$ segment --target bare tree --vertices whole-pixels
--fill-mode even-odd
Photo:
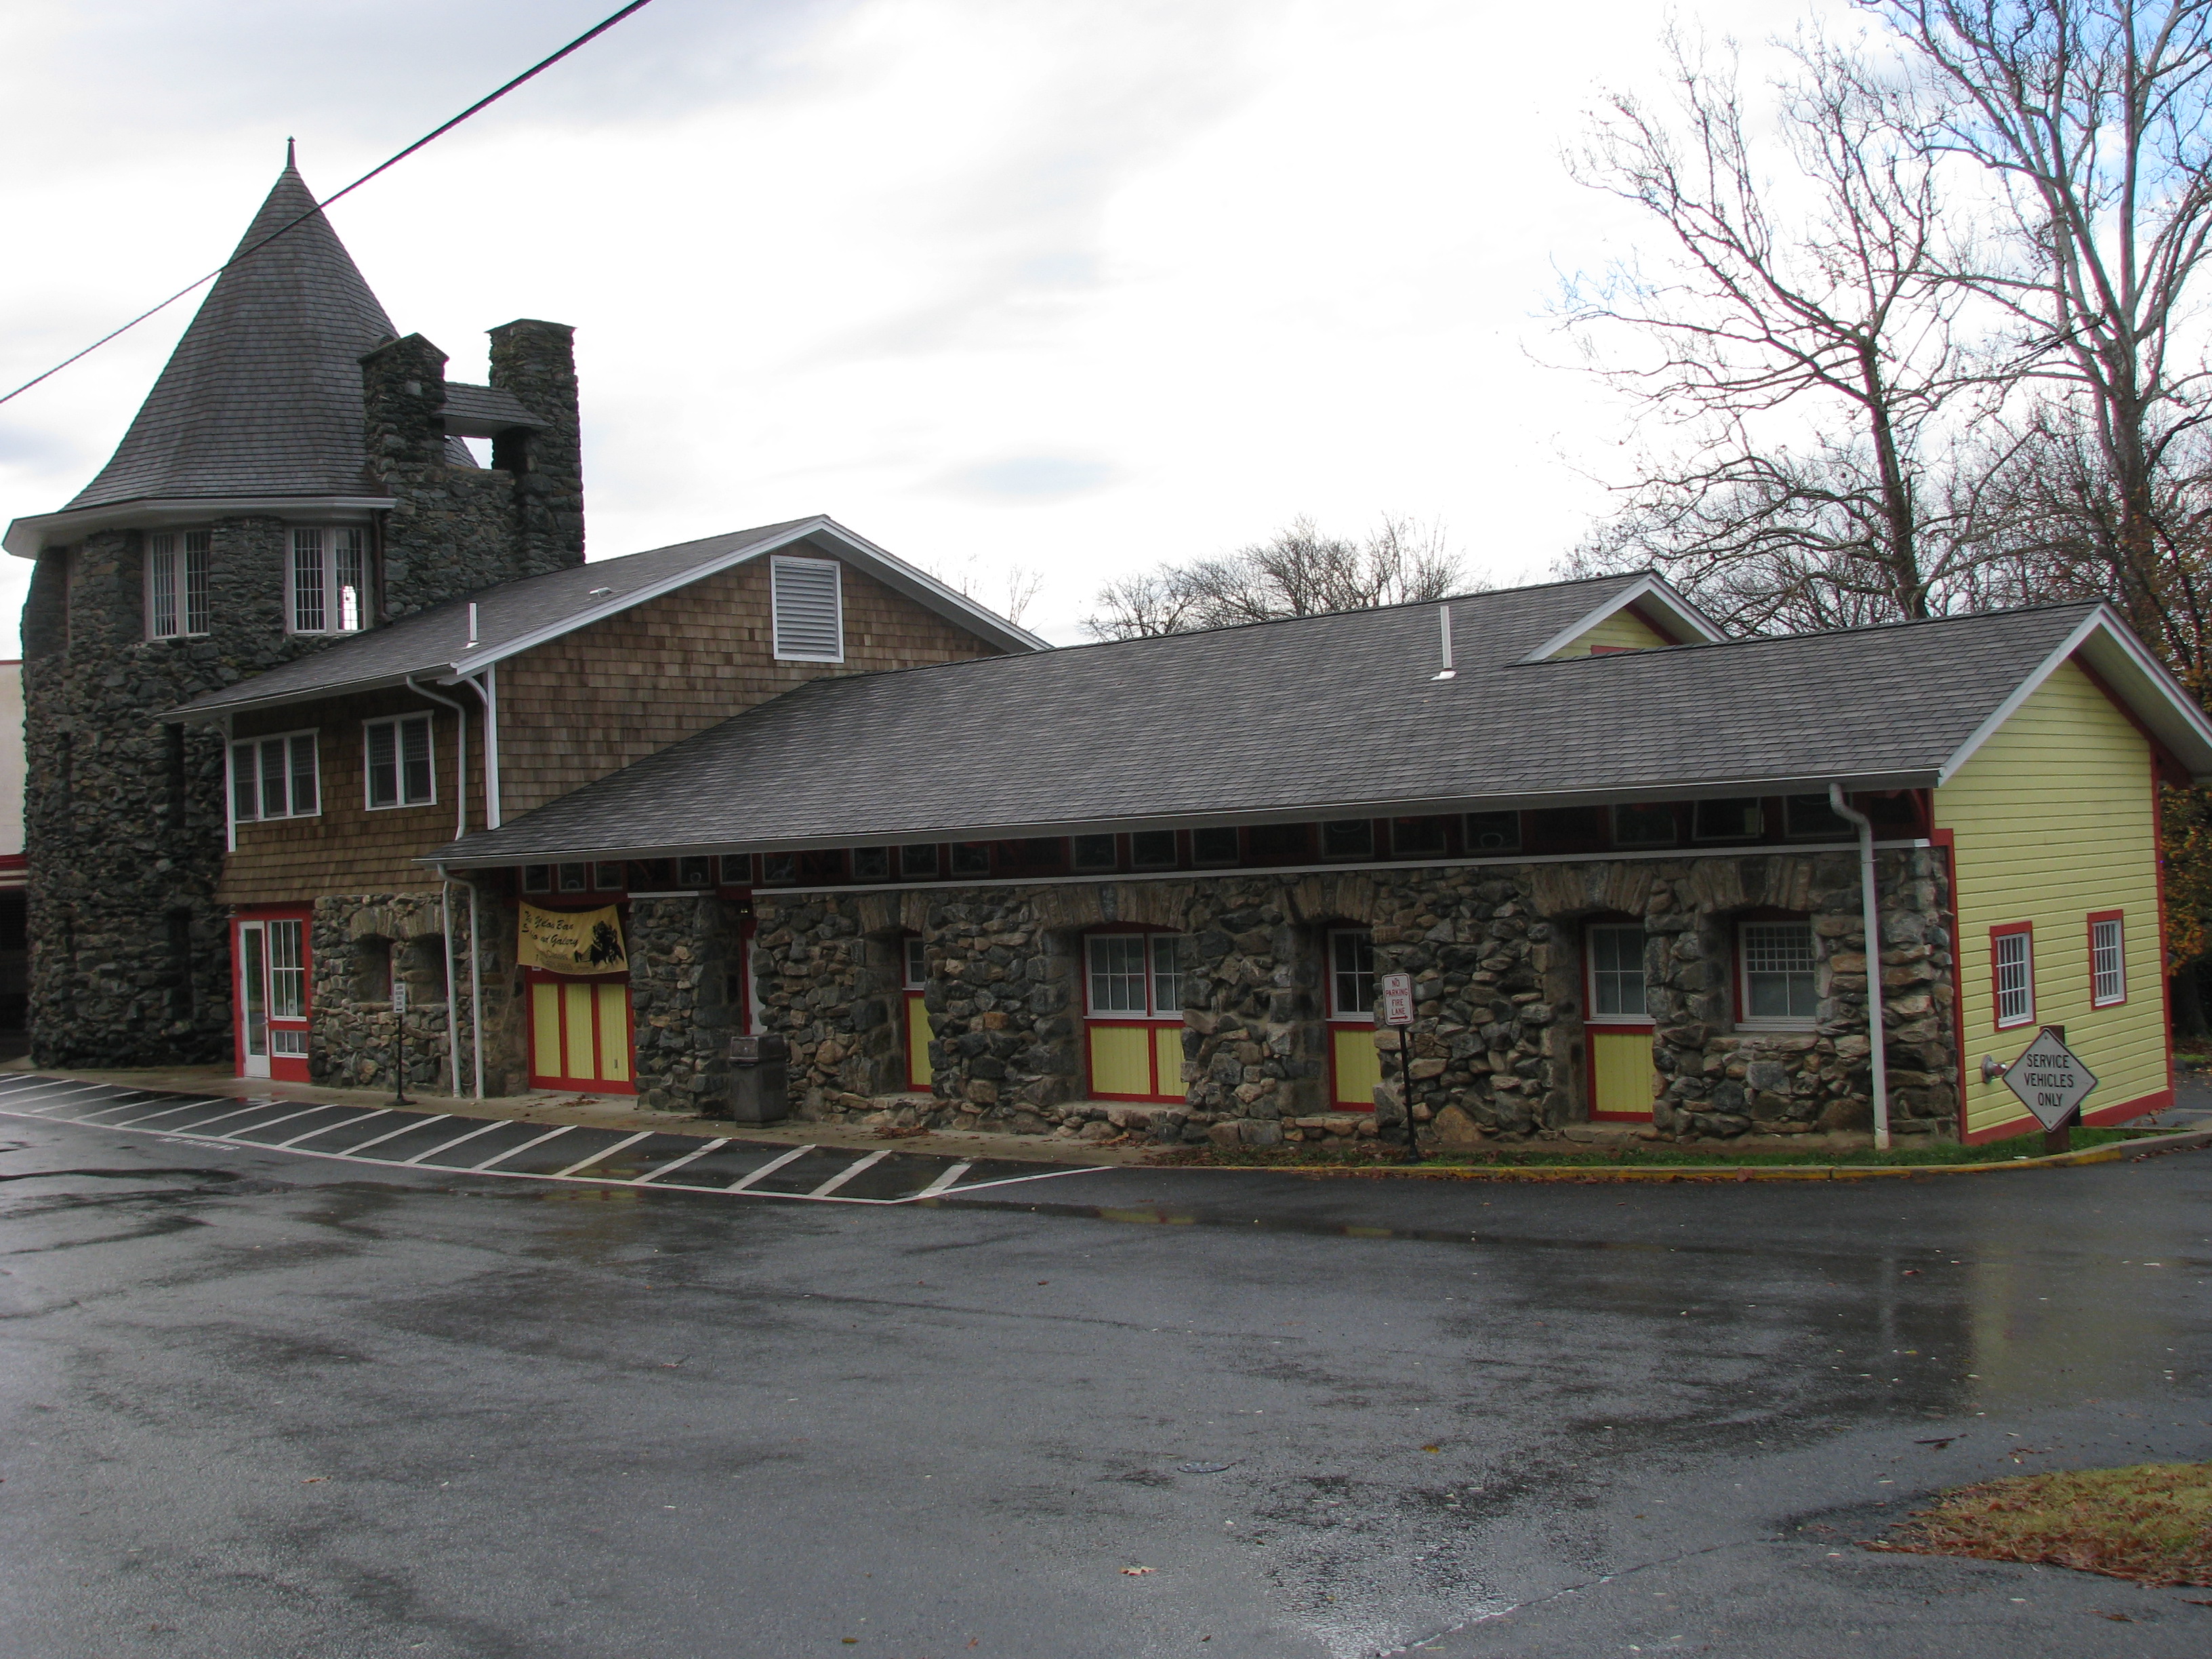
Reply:
[[[1602,376],[1635,396],[1668,441],[1644,456],[1619,514],[1578,550],[1574,567],[1585,570],[1657,562],[1741,628],[1819,627],[1939,613],[1960,602],[1979,558],[1976,489],[1960,487],[1964,407],[1984,382],[1959,327],[1966,296],[1943,279],[1949,265],[1936,160],[1915,143],[1922,94],[1908,75],[1883,79],[1815,36],[1792,46],[1793,71],[1776,89],[1780,138],[1764,153],[1755,146],[1732,52],[1711,65],[1699,48],[1667,35],[1672,96],[1663,106],[1615,93],[1571,168],[1582,181],[1642,209],[1662,228],[1668,252],[1662,272],[1629,264],[1567,284],[1559,310]]]
[[[2203,409],[2208,375],[2189,302],[2212,229],[2212,0],[1860,0],[1887,21],[1929,70],[1945,98],[1920,134],[1923,155],[1972,161],[1994,182],[2004,232],[1947,273],[1955,287],[2002,308],[2014,352],[2028,364],[2014,419],[2037,483],[2057,465],[2067,483],[2057,496],[2045,488],[2037,505],[2053,511],[2073,495],[2072,532],[2084,555],[2052,574],[2081,576],[2122,603],[2137,628],[2201,689],[2212,666],[2203,555],[2209,529]]]
[[[1439,525],[1425,525],[1407,517],[1387,515],[1362,543],[1322,533],[1312,520],[1302,515],[1267,540],[1225,556],[1162,567],[1108,584],[1096,597],[1097,608],[1080,624],[1096,640],[1141,637],[1431,599],[1472,589]]]
[[[1015,564],[987,571],[977,556],[970,554],[957,566],[925,565],[927,574],[963,595],[992,609],[1018,628],[1042,588],[1042,574],[1027,566]]]

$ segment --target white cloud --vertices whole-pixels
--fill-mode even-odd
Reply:
[[[592,549],[597,556],[822,510],[919,562],[1035,566],[1047,579],[1031,623],[1064,639],[1100,580],[1125,568],[1240,544],[1301,513],[1353,530],[1387,509],[1443,519],[1487,574],[1538,573],[1578,534],[1619,435],[1616,414],[1586,379],[1537,363],[1553,273],[1607,257],[1636,232],[1614,207],[1569,185],[1554,159],[1597,87],[1648,75],[1660,15],[1642,0],[1595,0],[1571,15],[1502,3],[896,0],[729,8],[712,0],[665,0],[333,210],[336,224],[395,320],[453,352],[457,378],[482,378],[483,328],[525,314],[579,327]],[[16,233],[0,277],[0,370],[12,385],[226,255],[297,133],[310,183],[330,191],[599,15],[605,2],[284,5],[190,0],[87,8],[26,0],[0,21],[0,210]],[[97,470],[190,313],[185,307],[0,410],[0,519],[54,509]],[[1759,35],[1782,21],[1753,0],[1711,0],[1688,11],[1712,31]],[[15,611],[27,567],[0,561],[0,603]]]

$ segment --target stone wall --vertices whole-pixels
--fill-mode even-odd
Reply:
[[[447,1094],[453,1089],[450,1055],[455,996],[447,983],[442,909],[435,896],[386,895],[359,898],[322,898],[313,904],[310,945],[313,983],[309,1062],[312,1080],[332,1087],[390,1090],[398,1049],[390,986],[394,976],[404,981],[407,991],[404,1082],[408,1091]],[[455,975],[465,988],[465,930],[457,929]]]
[[[1657,1133],[1711,1135],[1865,1127],[1869,1116],[1856,860],[1850,855],[1764,854],[1389,870],[1284,877],[1250,872],[1159,881],[915,890],[902,894],[762,896],[756,961],[767,1026],[791,1041],[793,1109],[802,1116],[1086,1133],[1087,1124],[1142,1122],[1156,1138],[1271,1143],[1287,1133],[1349,1132],[1329,1106],[1324,1007],[1325,936],[1332,925],[1371,926],[1378,971],[1413,975],[1418,1020],[1406,1033],[1417,1120],[1453,1109],[1486,1133],[1524,1137],[1588,1116],[1581,934],[1591,920],[1641,921],[1649,934],[1647,982],[1662,1092],[1653,1115]],[[1189,936],[1182,1106],[1132,1109],[1085,1100],[1079,952],[1084,931],[1112,923],[1165,927]],[[1948,896],[1940,854],[1886,853],[1881,866],[1893,1125],[1902,1132],[1948,1130],[1957,1107]],[[1819,1013],[1804,1032],[1737,1030],[1730,990],[1735,923],[1776,909],[1811,916],[1818,967]],[[929,1097],[902,1097],[884,1081],[898,1042],[896,940],[905,932],[923,938],[934,1077]],[[1382,1031],[1383,1118],[1400,1110],[1399,1033]]]
[[[641,1105],[647,1109],[714,1116],[729,1103],[730,1073],[726,1053],[729,1036],[743,1028],[742,1012],[732,1006],[744,916],[737,904],[708,896],[633,899],[629,906],[626,944],[629,957],[635,1060]]]

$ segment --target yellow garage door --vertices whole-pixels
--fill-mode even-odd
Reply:
[[[534,979],[530,987],[532,1085],[538,1088],[633,1093],[629,989],[626,981],[546,978]]]

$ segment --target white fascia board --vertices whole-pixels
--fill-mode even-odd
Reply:
[[[2036,666],[1942,765],[1936,780],[1938,786],[1949,781],[2063,663],[2079,653],[2198,781],[2212,776],[2212,722],[2108,605],[2100,605]]]
[[[1669,585],[1655,574],[1647,574],[1626,590],[1577,619],[1520,659],[1523,664],[1548,660],[1553,654],[1621,611],[1642,600],[1700,642],[1717,643],[1725,637],[1716,624]]]
[[[34,560],[49,543],[102,530],[249,514],[291,520],[366,520],[370,514],[391,510],[394,502],[387,496],[333,496],[303,497],[245,496],[149,499],[18,519],[10,522],[0,545],[15,556]]]
[[[657,844],[568,845],[479,852],[454,843],[412,861],[482,868],[528,863],[663,857],[1036,837],[1305,822],[1356,817],[1432,816],[1483,811],[1826,793],[1829,782],[1840,782],[1849,793],[1869,793],[1930,787],[1936,780],[1931,770],[1727,778],[1655,787],[1399,799],[1308,803],[1288,808],[1027,823],[920,824],[902,829],[866,827],[821,835]],[[1787,850],[1785,847],[1731,843],[1735,851]],[[1630,849],[1658,856],[1668,849]],[[472,842],[496,832],[477,831]],[[520,832],[520,823],[499,833]]]

